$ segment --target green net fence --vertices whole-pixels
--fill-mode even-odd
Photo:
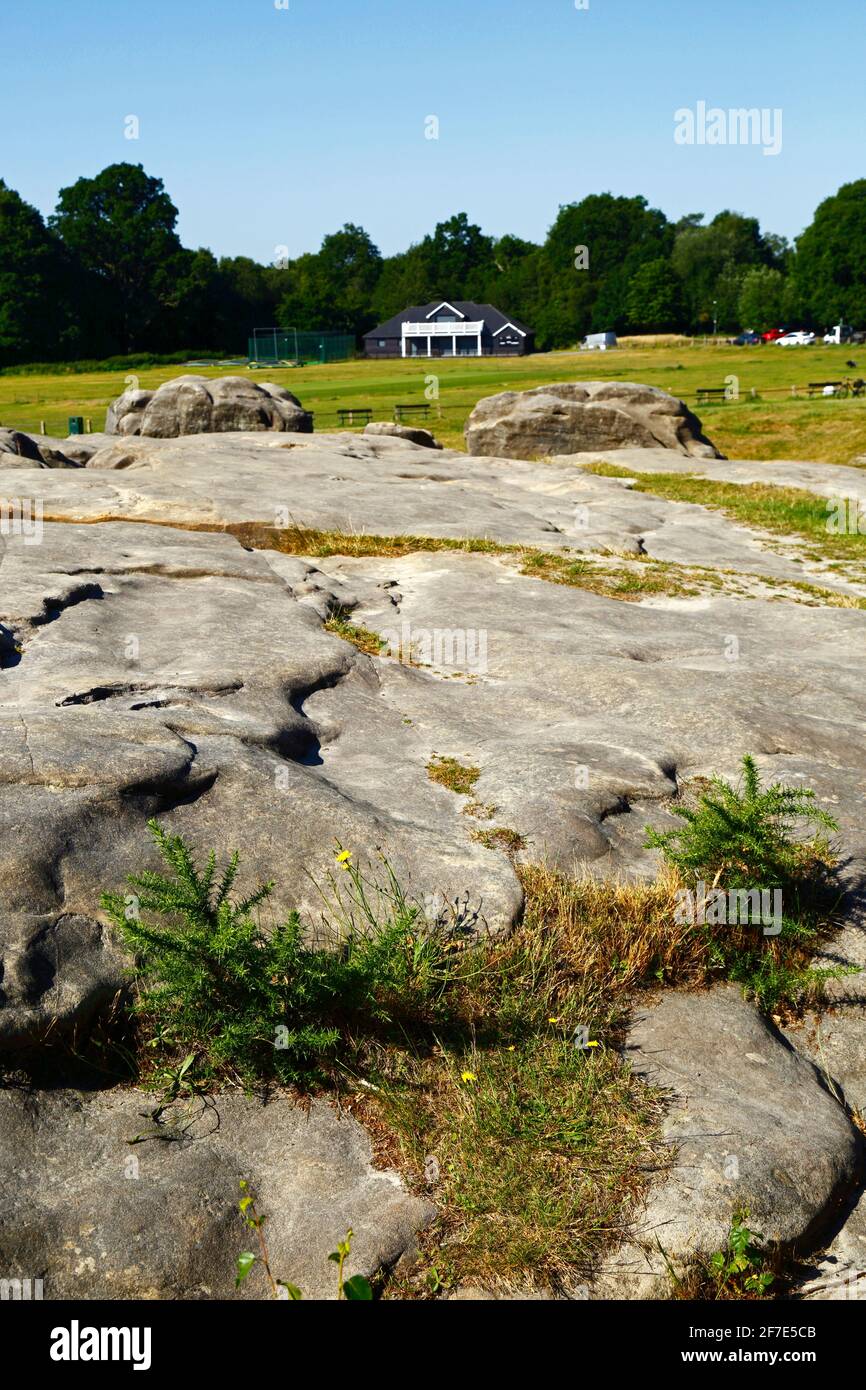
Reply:
[[[248,355],[251,362],[266,364],[285,362],[331,362],[345,360],[352,356],[355,348],[354,335],[329,331],[298,331],[291,329],[255,329],[248,343]]]

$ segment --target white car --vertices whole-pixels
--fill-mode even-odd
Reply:
[[[789,347],[794,346],[809,346],[815,341],[815,334],[812,332],[808,332],[801,330],[797,330],[785,334],[775,340],[775,344],[779,346]]]

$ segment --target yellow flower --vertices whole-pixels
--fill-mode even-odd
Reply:
[[[461,1076],[461,1080],[465,1083],[473,1083],[478,1080],[476,1074],[470,1071],[464,1071]]]
[[[590,1041],[585,1044],[589,1047],[594,1048],[599,1046],[599,1041]]]
[[[550,1017],[547,1021],[551,1024],[556,1024],[561,1020],[557,1017]]]
[[[515,1050],[515,1045],[509,1045],[506,1050],[510,1052]]]
[[[336,862],[344,867],[348,867],[348,863],[351,858],[351,851],[344,850],[336,855]]]

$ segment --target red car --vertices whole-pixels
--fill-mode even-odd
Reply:
[[[772,329],[762,334],[761,337],[764,342],[772,342],[785,335],[786,329]]]

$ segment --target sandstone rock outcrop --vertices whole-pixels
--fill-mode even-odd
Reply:
[[[252,381],[244,377],[209,378],[196,375],[185,375],[168,381],[153,391],[130,388],[109,406],[105,433],[170,438],[193,434],[238,431],[312,432],[312,418],[302,407],[298,399],[283,387],[270,383]]]
[[[260,433],[101,440],[80,468],[16,471],[14,493],[45,508],[40,534],[0,533],[0,1047],[6,1056],[84,1023],[126,982],[128,966],[100,909],[100,892],[123,887],[126,873],[157,865],[144,825],[153,814],[200,852],[243,850],[241,888],[275,878],[274,916],[295,909],[321,923],[320,884],[332,867],[335,841],[372,860],[381,849],[433,926],[456,915],[474,931],[506,931],[522,911],[521,885],[509,856],[474,839],[464,799],[426,776],[434,753],[480,769],[475,791],[497,827],[523,839],[522,857],[634,876],[655,872],[644,828],[672,824],[668,803],[688,778],[736,774],[744,751],[756,754],[763,777],[807,784],[840,821],[848,888],[861,898],[866,852],[866,704],[862,676],[865,587],[854,566],[831,570],[711,510],[632,491],[628,479],[592,476],[577,463],[475,458],[382,435],[294,436]],[[279,1271],[312,1293],[332,1291],[332,1270],[319,1261],[351,1223],[362,1271],[399,1259],[428,1213],[392,1176],[372,1172],[365,1138],[353,1121],[312,1113],[220,1095],[185,1140],[137,1144],[138,1177],[125,1173],[130,1138],[146,1128],[147,1097],[124,1086],[83,1095],[63,1085],[0,1093],[0,1266],[11,1277],[46,1270],[46,1297],[229,1297],[237,1244],[236,1181],[249,1178],[267,1204]],[[732,991],[668,997],[635,1024],[629,1057],[668,1092],[672,1172],[658,1176],[629,1248],[604,1263],[620,1297],[663,1287],[664,1271],[643,1261],[654,1231],[676,1259],[718,1247],[734,1204],[743,1202],[768,1238],[826,1245],[831,1279],[841,1260],[861,1281],[862,1221],[834,1234],[834,1214],[862,1180],[860,1142],[834,1092],[863,1103],[862,994],[825,1021],[824,1047],[813,1046],[810,1020],[786,1042]],[[523,548],[582,551],[581,565],[644,566],[647,556],[716,568],[708,586],[629,603],[523,573]],[[484,540],[482,554],[453,549],[317,558],[268,548],[275,527]],[[855,496],[866,480],[858,470],[779,463],[762,465],[766,481]],[[383,655],[371,657],[324,628],[335,612],[380,635]],[[759,466],[666,454],[671,465],[747,482]],[[845,958],[860,959],[855,915],[848,912]],[[738,1180],[716,1173],[727,1146],[738,1162]],[[648,470],[665,465],[663,451],[640,450]],[[823,599],[796,587],[810,580],[827,588]]]
[[[701,423],[684,402],[655,387],[623,382],[588,381],[552,384],[521,392],[506,392],[479,400],[467,422],[465,433],[469,454],[523,459],[588,451],[605,451],[627,447],[664,448],[692,457],[719,457],[719,452],[703,434]]]

